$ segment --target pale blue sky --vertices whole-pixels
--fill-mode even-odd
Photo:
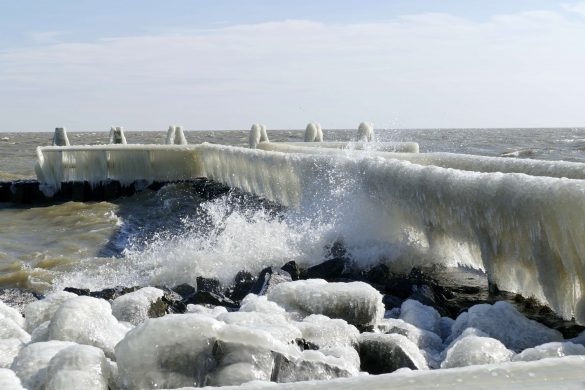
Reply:
[[[324,128],[354,127],[362,120],[373,121],[377,127],[464,127],[585,126],[585,111],[582,107],[585,88],[585,1],[512,0],[288,1],[174,1],[0,0],[0,131],[48,131],[60,125],[73,130],[105,130],[113,123],[131,130],[161,130],[171,123],[183,124],[187,129],[245,129],[253,122],[264,122],[271,128],[302,128],[311,120],[320,121]]]

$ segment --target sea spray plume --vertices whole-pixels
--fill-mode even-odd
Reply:
[[[359,124],[356,140],[359,141],[370,142],[373,140],[374,136],[373,124],[364,122],[363,122]]]
[[[269,142],[267,134],[266,126],[262,124],[256,123],[252,125],[249,136],[249,147],[254,150],[258,144],[262,142]]]
[[[175,135],[176,137],[175,130],[175,126],[171,125],[168,129],[166,138],[165,143],[165,144],[169,145],[173,145],[175,142]]]
[[[122,127],[114,127],[112,126],[110,131],[109,138],[109,144],[127,144],[123,129]]]
[[[70,146],[70,143],[65,128],[56,128],[54,134],[52,145],[55,146]]]

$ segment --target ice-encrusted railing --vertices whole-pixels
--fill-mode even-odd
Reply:
[[[415,230],[425,239],[428,246],[426,261],[443,261],[451,256],[450,261],[483,269],[487,272],[489,280],[503,289],[535,297],[548,305],[565,318],[575,317],[581,323],[585,323],[585,185],[585,181],[550,176],[583,178],[583,164],[556,162],[517,163],[511,160],[478,158],[477,167],[473,166],[473,157],[464,158],[452,154],[449,163],[461,163],[468,171],[416,164],[396,159],[357,153],[347,157],[335,151],[323,151],[329,154],[307,153],[282,153],[203,144],[200,154],[204,175],[234,187],[259,194],[286,205],[301,207],[320,196],[328,196],[323,187],[349,185],[362,192],[375,212],[368,213],[369,224],[389,231],[401,227]],[[502,168],[526,173],[502,173],[489,171]]]

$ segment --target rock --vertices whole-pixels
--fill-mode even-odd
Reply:
[[[421,329],[424,329],[432,332],[436,334],[440,333],[439,323],[441,316],[433,307],[427,306],[417,301],[409,299],[403,302],[401,306],[400,319],[401,319]]]
[[[17,376],[14,371],[6,368],[0,368],[0,389],[5,390],[26,390],[22,386],[20,380]]]
[[[98,291],[94,291],[90,292],[90,296],[96,298],[103,299],[108,301],[112,301],[118,297],[137,290],[141,288],[137,286],[133,287],[127,287],[120,286],[112,288],[108,288]]]
[[[354,348],[358,346],[359,330],[354,326],[349,324],[345,321],[341,319],[334,319],[321,315],[316,314],[304,318],[302,322],[295,323],[302,333],[302,337],[305,341],[317,346],[319,349],[324,348],[347,347]]]
[[[428,366],[424,357],[414,343],[404,336],[397,334],[361,333],[359,340],[359,352],[361,363],[361,369],[371,374],[378,374],[389,373],[404,367],[417,370],[428,369]]]
[[[473,365],[478,365],[502,363],[510,360],[514,353],[506,348],[504,344],[493,338],[470,335],[460,339],[447,349],[445,360],[441,364],[441,368],[448,368],[463,367]]]
[[[217,386],[237,386],[250,381],[262,381],[266,382],[270,380],[274,363],[274,357],[272,351],[261,346],[252,346],[241,343],[228,342],[217,340],[214,345],[212,353],[214,358],[217,362],[217,366],[206,382],[206,385]]]
[[[311,279],[278,284],[267,293],[268,300],[275,302],[288,311],[298,312],[302,316],[313,314],[322,314],[330,318],[340,318],[355,326],[373,326],[383,317],[384,311],[381,294],[371,286],[362,282],[340,283],[328,283],[324,280],[318,279]]]
[[[240,301],[247,295],[248,295],[257,278],[250,273],[246,271],[239,271],[235,277],[233,286],[229,288],[226,294],[230,299],[236,301]]]
[[[134,325],[137,325],[149,318],[160,317],[166,314],[168,306],[163,303],[161,299],[164,295],[164,291],[153,287],[146,287],[118,297],[111,302],[112,313],[117,320],[122,321],[129,322]]]
[[[447,317],[442,317],[439,321],[439,336],[440,336],[442,340],[446,340],[451,334],[453,325],[456,321],[451,318]]]
[[[224,322],[229,325],[236,325],[248,328],[253,331],[259,330],[266,333],[285,344],[290,344],[302,337],[302,333],[296,326],[289,322],[284,315],[277,313],[247,312],[238,311],[240,312],[228,312],[217,317],[217,319]]]
[[[330,359],[318,351],[305,350],[300,358],[293,359],[282,354],[276,354],[274,363],[274,367],[271,377],[271,381],[281,383],[297,382],[302,381],[329,380],[337,378],[344,378],[356,375],[342,365],[341,359]]]
[[[62,303],[70,299],[77,297],[77,295],[72,293],[63,291],[54,293],[47,296],[43,299],[38,301],[32,302],[26,306],[24,310],[25,318],[25,329],[30,332],[31,332],[41,324],[51,319],[54,314]]]
[[[413,282],[406,277],[393,277],[388,280],[385,284],[385,290],[387,294],[393,295],[403,300],[407,299],[412,295],[413,291]]]
[[[202,305],[198,305],[188,304],[186,313],[199,314],[215,319],[222,314],[227,313],[227,309],[225,307],[221,306],[207,307]]]
[[[386,310],[390,310],[395,308],[399,308],[402,304],[403,300],[393,295],[384,295],[382,301],[384,305]]]
[[[293,281],[301,279],[301,277],[303,273],[303,271],[298,265],[295,261],[290,261],[281,267],[282,271],[288,272],[290,276]]]
[[[452,328],[452,333],[447,340],[449,342],[459,336],[466,328],[471,327],[476,328],[484,332],[488,335],[500,341],[508,348],[514,351],[521,351],[545,343],[557,341],[562,341],[562,336],[559,332],[534,321],[528,319],[521,314],[510,304],[506,302],[500,301],[492,305],[488,304],[482,304],[471,307],[468,311],[458,316]]]
[[[49,341],[47,342],[41,342],[30,344],[22,348],[18,354],[11,367],[22,382],[22,385],[29,390],[38,390],[42,389],[46,381],[46,369],[51,359],[60,351],[68,347],[76,345],[75,343],[62,341]]]
[[[347,266],[347,260],[343,258],[335,258],[326,261],[320,264],[314,266],[307,269],[307,279],[318,279],[331,280],[339,278],[343,275],[346,270]]]
[[[411,341],[416,344],[418,348],[433,353],[437,353],[441,351],[442,347],[442,339],[436,334],[427,330],[418,328],[400,319],[382,319],[377,325],[378,330],[382,333],[389,334],[400,334],[406,337]]]
[[[203,291],[199,291],[194,295],[185,300],[184,303],[188,305],[189,304],[209,305],[216,306],[223,306],[227,308],[235,309],[239,307],[238,304],[233,301],[229,298],[219,294],[211,292]]]
[[[209,278],[205,278],[200,276],[198,276],[196,280],[197,280],[197,290],[200,291],[204,291],[211,292],[219,294],[222,294],[222,290],[220,282],[216,279]]]
[[[63,291],[68,292],[75,294],[79,296],[89,296],[90,294],[90,289],[84,289],[71,287],[67,287],[63,289]]]
[[[365,274],[366,280],[370,283],[374,284],[385,285],[390,276],[390,271],[388,267],[384,264],[379,264],[367,270]]]
[[[186,283],[183,283],[172,288],[172,290],[178,294],[184,299],[185,299],[193,295],[197,292],[197,287]]]
[[[24,345],[22,341],[16,338],[10,338],[6,339],[0,339],[0,368],[10,368],[15,358]]]
[[[88,345],[74,345],[61,350],[50,359],[47,369],[45,390],[75,390],[79,389],[90,390],[108,390],[108,386],[111,374],[109,365],[102,350]]]
[[[129,327],[120,323],[112,314],[112,310],[110,305],[106,300],[83,296],[70,299],[61,305],[51,320],[48,330],[49,334],[49,339],[54,340],[72,341],[82,344],[92,345],[103,350],[107,356],[113,357],[114,353],[114,347],[125,335],[128,331]]]
[[[347,251],[344,244],[342,240],[336,240],[329,246],[325,248],[326,250],[326,254],[328,257],[339,258],[347,258]]]
[[[560,357],[574,355],[585,355],[585,347],[582,345],[569,342],[553,342],[526,349],[520,353],[512,357],[511,361],[532,361],[555,357]]]
[[[265,295],[269,289],[278,284],[293,281],[289,273],[280,269],[272,267],[269,267],[262,270],[258,278],[250,290],[250,293],[258,295]]]
[[[285,317],[286,312],[283,308],[274,302],[268,300],[266,296],[258,296],[254,294],[248,294],[241,302],[239,312],[260,312],[270,314],[279,314]]]

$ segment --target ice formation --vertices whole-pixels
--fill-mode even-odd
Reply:
[[[526,349],[520,353],[512,357],[512,361],[534,361],[549,358],[555,358],[574,355],[585,355],[585,347],[582,345],[569,342],[553,342]]]
[[[165,144],[170,145],[187,145],[188,143],[184,134],[182,126],[175,126],[171,125],[168,130],[165,142]]]
[[[347,151],[365,150],[369,153],[374,152],[418,153],[420,149],[418,143],[414,142],[381,142],[371,143],[362,141],[360,142],[321,142],[317,143],[305,142],[296,142],[274,143],[261,145],[259,148],[265,150],[281,151],[286,151],[288,145],[298,149],[289,150],[295,152],[316,153],[317,148],[340,149]],[[302,150],[301,147],[308,148],[313,148],[313,151],[309,150]]]
[[[381,294],[371,286],[362,282],[340,283],[329,283],[320,279],[305,280],[279,284],[272,288],[267,294],[268,300],[274,301],[289,311],[295,311],[304,316],[312,314],[322,314],[331,318],[340,318],[353,325],[374,325],[383,317],[384,311]]]
[[[31,332],[40,325],[45,322],[50,320],[61,304],[70,299],[77,297],[77,295],[69,292],[61,291],[47,295],[44,299],[33,302],[27,305],[24,310],[25,318],[25,329],[30,332]]]
[[[111,127],[109,137],[109,144],[127,144],[123,129],[122,127]]]
[[[373,125],[370,123],[363,122],[359,124],[358,129],[356,140],[359,141],[364,141],[369,142],[373,141],[374,135]]]
[[[249,148],[254,149],[262,142],[269,142],[267,134],[266,126],[261,124],[256,123],[252,125],[249,135]]]
[[[152,304],[164,296],[164,292],[158,288],[150,287],[145,287],[141,289],[121,296],[113,300],[111,304],[112,314],[120,321],[129,322],[134,325],[138,325],[150,317],[148,314]]]
[[[359,331],[355,326],[348,324],[345,320],[339,319],[332,319],[326,316],[317,314],[306,316],[303,321],[295,324],[298,329],[302,332],[302,338],[307,341],[312,343],[322,349],[341,347],[347,347],[354,348],[358,345]]]
[[[408,299],[401,304],[400,319],[417,327],[424,330],[430,331],[436,334],[440,334],[440,315],[434,308],[425,305],[416,300]]]
[[[69,146],[70,144],[65,128],[56,128],[55,130],[53,139],[52,144],[54,146]]]
[[[79,389],[90,390],[108,390],[111,374],[110,367],[102,350],[88,345],[74,345],[61,350],[52,357],[47,367],[44,390],[75,390]]]
[[[438,353],[443,347],[441,338],[436,334],[430,331],[423,329],[417,327],[400,319],[383,319],[377,324],[377,328],[380,332],[388,334],[391,333],[400,334],[406,337],[417,345],[421,349],[434,354]]]
[[[0,368],[10,368],[15,358],[24,345],[22,341],[16,338],[0,338]]]
[[[5,368],[0,368],[0,389],[7,390],[26,390],[22,386],[20,380],[12,370]]]
[[[493,338],[470,335],[457,340],[447,351],[445,359],[441,364],[441,368],[449,368],[498,363],[509,362],[514,353],[509,350],[499,341]]]
[[[23,328],[10,318],[0,313],[0,339],[5,339],[14,338],[19,340],[25,343],[30,341],[30,336]]]
[[[414,343],[404,336],[397,334],[361,333],[359,339],[359,351],[361,362],[361,367],[372,374],[379,374],[391,372],[403,367],[407,367],[411,369],[422,370],[428,369],[428,365],[424,356]]]
[[[24,328],[25,324],[25,322],[24,318],[17,309],[11,307],[7,305],[1,300],[0,301],[0,316],[4,316],[9,318],[13,321],[19,326]]]
[[[310,122],[307,126],[305,131],[304,138],[304,142],[317,142],[322,143],[323,141],[323,133],[320,124],[315,122]]]

